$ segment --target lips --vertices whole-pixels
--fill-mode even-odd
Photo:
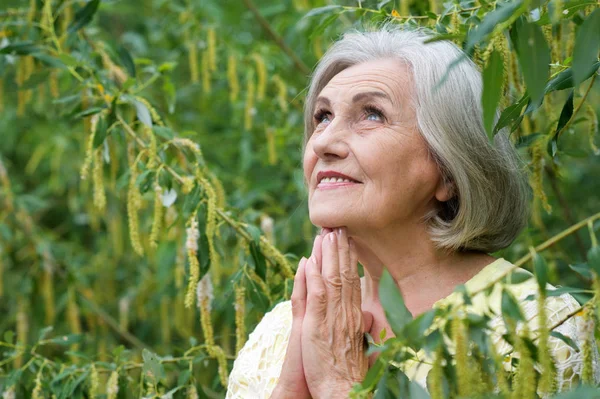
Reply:
[[[319,184],[323,178],[338,178],[347,179],[355,183],[362,183],[352,177],[345,175],[339,172],[333,171],[329,170],[331,171],[324,171],[318,172],[317,177],[317,184]]]

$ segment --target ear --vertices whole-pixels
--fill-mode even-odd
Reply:
[[[443,178],[441,178],[435,193],[435,198],[440,202],[444,202],[454,197],[455,188],[454,183],[450,182]]]

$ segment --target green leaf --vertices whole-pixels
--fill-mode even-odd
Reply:
[[[502,279],[502,283],[507,284],[520,284],[531,279],[533,275],[529,272],[525,270],[520,270],[518,269],[510,273],[505,277]]]
[[[106,109],[105,107],[91,107],[74,115],[73,118],[78,119],[76,118],[81,118],[96,114]]]
[[[490,57],[487,65],[483,72],[483,82],[482,101],[484,126],[488,134],[490,140],[493,141],[494,134],[493,127],[494,120],[497,110],[497,106],[502,94],[503,74],[504,70],[503,65],[503,58],[501,53],[495,50],[494,50]]]
[[[68,346],[69,345],[79,342],[83,339],[83,335],[81,334],[67,334],[69,335],[65,335],[53,338],[46,341],[46,342],[55,344]]]
[[[0,49],[0,54],[6,54],[27,55],[36,52],[40,50],[32,41],[24,41],[20,42],[15,42],[1,48]]]
[[[532,102],[537,103],[542,101],[549,71],[549,65],[551,61],[550,55],[550,51],[540,27],[533,23],[521,21],[517,24],[517,41],[516,46],[519,63],[527,89],[527,91],[531,98]]]
[[[595,246],[597,247],[593,247],[588,251],[587,256],[588,264],[591,269],[595,271],[598,276],[600,276],[600,246]]]
[[[582,385],[573,390],[552,396],[551,399],[583,399],[581,398],[590,399],[600,399],[600,388],[589,386]]]
[[[64,68],[65,66],[61,59],[51,56],[48,54],[40,52],[37,52],[32,54],[33,57],[39,60],[46,65],[51,67],[60,68]]]
[[[152,118],[149,110],[144,103],[141,102],[135,99],[133,99],[133,103],[136,109],[137,118],[144,124],[149,127],[151,128],[153,127]]]
[[[385,371],[386,363],[383,359],[378,358],[376,362],[370,367],[364,379],[361,384],[364,389],[370,390],[375,387],[378,382]]]
[[[412,319],[412,315],[405,306],[404,300],[395,282],[389,272],[385,269],[382,274],[379,286],[379,295],[381,303],[384,309],[388,321],[395,335],[399,336],[404,328]]]
[[[13,344],[14,339],[15,335],[14,331],[10,330],[8,330],[4,332],[3,337],[4,341],[9,344]]]
[[[117,51],[117,52],[122,65],[125,67],[130,77],[135,77],[136,75],[136,68],[133,59],[130,54],[125,47],[121,46],[120,45]]]
[[[414,381],[410,381],[409,384],[410,399],[431,399],[431,398],[427,391],[416,382]]]
[[[577,352],[581,351],[580,350],[576,343],[569,337],[564,335],[561,333],[557,331],[550,331],[550,336],[554,337],[561,340],[562,341],[571,347]]]
[[[93,17],[97,10],[101,0],[91,0],[81,9],[77,11],[73,22],[68,29],[68,33],[70,34],[75,32],[91,22]]]
[[[544,135],[540,133],[534,133],[526,136],[522,136],[517,139],[515,143],[515,147],[518,148],[527,148]]]
[[[338,10],[338,11],[343,9],[343,6],[339,5],[327,5],[329,6],[325,6],[313,9],[306,14],[305,14],[303,18],[307,18],[326,13],[334,10]]]
[[[507,289],[503,289],[502,293],[501,306],[502,313],[506,320],[507,317],[515,321],[524,321],[524,318],[522,312],[518,303],[512,294]]]
[[[503,128],[507,126],[517,119],[521,116],[521,112],[523,108],[529,100],[529,96],[525,94],[518,102],[513,104],[508,107],[502,112],[494,129],[494,134]]]
[[[559,119],[557,127],[555,132],[555,136],[558,136],[559,133],[564,127],[571,118],[572,117],[574,108],[573,103],[574,90],[571,91],[562,109]]]
[[[108,130],[107,120],[104,116],[100,116],[96,125],[96,128],[93,143],[93,148],[97,148],[103,144],[106,138]]]
[[[600,48],[600,9],[597,9],[589,15],[579,28],[573,50],[573,65],[572,63],[574,85],[577,85],[587,79],[587,75],[589,66],[597,61]]]
[[[548,267],[544,259],[537,253],[533,257],[533,265],[536,279],[541,292],[544,293],[546,292],[546,286],[548,282]]]
[[[198,227],[200,234],[198,245],[198,251],[197,255],[200,266],[200,279],[209,271],[211,263],[209,244],[208,237],[206,233],[206,205],[202,204],[198,209]]]
[[[174,138],[174,133],[172,129],[168,127],[161,126],[155,125],[152,129],[154,133],[168,140],[170,140]]]
[[[497,3],[497,7],[494,11],[487,13],[481,23],[473,30],[469,31],[467,38],[467,42],[464,50],[469,53],[473,50],[474,46],[484,39],[487,35],[491,33],[497,25],[508,20],[510,18],[517,12],[523,3],[522,0],[513,1],[502,3]],[[526,10],[522,9],[519,13],[519,14]]]
[[[48,326],[40,330],[38,337],[38,341],[40,341],[44,340],[47,335],[53,330],[53,326]]]
[[[570,268],[585,278],[590,280],[593,278],[592,273],[587,263],[582,263],[574,265],[569,265],[569,269]]]
[[[142,371],[146,377],[150,378],[156,382],[163,380],[166,376],[164,368],[160,361],[159,357],[154,353],[147,349],[143,349],[142,353],[143,361],[143,367]]]
[[[258,276],[264,281],[266,281],[266,262],[265,257],[261,251],[259,246],[254,242],[250,242],[250,252],[252,257],[254,261],[255,270]]]

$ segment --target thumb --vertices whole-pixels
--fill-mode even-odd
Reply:
[[[374,318],[372,313],[368,311],[362,311],[363,317],[363,332],[368,332],[371,330],[373,323]]]

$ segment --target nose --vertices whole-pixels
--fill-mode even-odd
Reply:
[[[349,149],[346,141],[348,129],[347,124],[339,117],[333,120],[313,141],[312,146],[318,157],[325,160],[338,158],[342,159],[348,156]]]

